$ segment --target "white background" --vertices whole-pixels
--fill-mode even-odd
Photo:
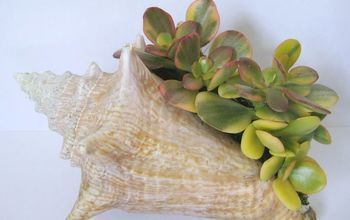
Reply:
[[[13,74],[19,72],[42,72],[50,70],[60,75],[67,70],[80,74],[85,72],[90,62],[96,61],[105,72],[114,72],[117,67],[117,61],[111,57],[115,50],[134,39],[137,34],[142,33],[142,14],[147,7],[158,6],[171,13],[176,22],[183,20],[186,8],[191,1],[180,0],[172,1],[151,0],[147,1],[131,0],[50,0],[0,0],[0,173],[0,220],[43,219],[64,219],[72,206],[77,195],[81,172],[76,168],[70,168],[69,162],[58,159],[62,139],[57,134],[48,131],[46,118],[42,115],[35,113],[33,103],[27,99],[13,79]],[[254,50],[254,57],[262,67],[268,66],[275,46],[284,39],[296,38],[302,43],[303,51],[298,64],[307,65],[316,69],[320,76],[319,82],[335,89],[342,98],[325,122],[333,134],[334,143],[328,147],[315,143],[311,152],[328,173],[328,186],[324,191],[312,197],[312,206],[316,208],[320,219],[347,219],[350,215],[350,210],[346,208],[350,202],[349,186],[350,182],[348,167],[350,154],[349,146],[350,120],[350,82],[349,59],[350,43],[349,13],[350,2],[346,0],[332,0],[256,1],[216,0],[221,17],[221,30],[234,29],[241,31],[250,39]],[[110,211],[94,219],[164,219],[165,216],[130,214],[119,211]],[[180,219],[178,216],[166,216],[167,219]],[[181,219],[194,219],[189,217],[181,217]]]

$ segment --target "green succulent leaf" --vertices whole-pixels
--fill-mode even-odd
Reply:
[[[298,211],[301,207],[301,201],[298,195],[293,186],[289,181],[289,180],[284,181],[280,178],[276,178],[273,182],[272,186],[275,193],[279,200],[289,209],[293,211]]]
[[[280,70],[274,67],[270,67],[272,68],[268,68],[264,69],[262,73],[266,84],[267,86],[274,85],[281,85],[285,80],[283,74],[279,71]]]
[[[181,39],[178,46],[176,50],[174,62],[175,61],[176,68],[187,71],[191,71],[192,65],[193,63],[199,59],[200,53],[199,37],[197,33],[192,33],[182,38]]]
[[[191,4],[187,10],[186,15],[186,20],[189,21],[194,21],[198,22],[201,26],[200,38],[201,40],[201,45],[204,45],[208,43],[214,37],[218,30],[219,26],[220,18],[215,4],[214,1],[210,0],[196,0]]]
[[[203,86],[203,81],[199,78],[195,78],[191,75],[193,74],[185,74],[182,79],[183,87],[187,89],[192,91],[196,91],[200,90]]]
[[[199,62],[200,66],[201,66],[201,70],[203,74],[207,73],[211,70],[213,66],[213,62],[210,58],[206,57],[201,57],[198,62]]]
[[[310,149],[311,145],[310,141],[305,141],[299,145],[299,148],[297,154],[297,158],[300,159],[304,159],[305,157],[308,153]]]
[[[297,164],[291,173],[289,177],[289,179],[296,191],[301,192],[307,194],[312,194],[320,191],[324,188],[327,183],[326,175],[322,169],[313,159],[309,158],[306,158],[302,161],[297,163]]]
[[[258,88],[264,88],[265,86],[264,79],[260,68],[258,64],[254,61],[248,58],[244,57],[243,57],[239,59],[238,66],[238,71],[240,76],[242,80],[250,85],[251,85]]]
[[[274,121],[261,119],[257,119],[259,120],[256,120],[252,123],[256,129],[261,130],[268,131],[279,130],[286,127],[288,124],[284,122],[278,121]]]
[[[252,49],[250,44],[247,38],[241,33],[237,31],[232,30],[223,32],[216,37],[213,41],[210,48],[209,53],[210,54],[211,53],[217,48],[221,46],[227,46],[231,47],[235,50],[237,59],[238,58],[243,57],[251,57],[252,55]]]
[[[159,34],[156,41],[158,46],[162,47],[163,48],[167,48],[171,45],[173,40],[172,36],[168,33],[163,32]]]
[[[207,87],[208,91],[210,91],[214,89],[231,77],[233,76],[236,70],[236,65],[232,60],[231,62],[226,64],[221,68],[216,71],[214,75],[211,79]]]
[[[288,100],[285,96],[281,90],[273,87],[266,89],[266,100],[269,107],[273,110],[277,112],[286,112],[288,109]]]
[[[235,59],[236,57],[236,55],[234,49],[231,47],[225,46],[221,46],[212,51],[209,55],[209,58],[213,61],[214,65],[216,68],[220,68],[224,65],[230,61]]]
[[[171,60],[164,57],[156,56],[146,52],[138,50],[135,50],[138,56],[149,69],[153,69],[164,68],[173,69],[175,68],[174,64]]]
[[[222,97],[228,99],[232,99],[240,97],[239,91],[238,90],[236,86],[229,83],[224,83],[220,85],[218,89],[218,94]]]
[[[318,73],[313,69],[311,67],[303,66],[299,66],[291,69],[288,74],[288,78],[287,83],[301,85],[310,85],[317,81],[319,77],[318,78]]]
[[[227,133],[238,133],[243,131],[250,123],[252,119],[253,115],[252,111],[248,108],[240,104],[230,100],[224,99],[213,93],[209,92],[202,92],[197,95],[195,103],[196,105],[198,115],[204,122],[220,131]]]
[[[297,103],[298,104],[310,109],[311,110],[318,113],[325,114],[330,114],[330,111],[316,103],[308,97],[307,98],[300,95],[292,91],[287,89],[283,89],[284,92],[289,99]],[[318,96],[314,93],[314,97],[310,97],[316,100]],[[311,95],[310,93],[309,97]],[[312,94],[312,91],[311,92]]]
[[[185,36],[194,32],[198,33],[199,35],[200,31],[200,24],[194,21],[185,21],[178,26],[176,30],[175,37],[177,39],[179,39]]]
[[[339,98],[336,92],[333,90],[323,85],[319,84],[315,84],[313,85],[312,85],[310,94],[307,97],[308,99],[324,108],[328,108],[326,109],[333,107],[337,102]]]
[[[255,102],[262,102],[265,98],[261,92],[257,89],[251,88],[251,87],[239,84],[235,84],[234,87],[236,87],[237,90],[240,96],[248,100]]]
[[[158,47],[154,45],[147,45],[145,48],[145,52],[156,56],[163,57],[167,57],[167,53],[166,49]]]
[[[314,116],[309,116],[305,117],[302,117],[290,122],[287,127],[286,127],[281,130],[276,132],[276,135],[279,136],[303,136],[312,132],[318,127],[320,123],[320,119],[318,117]]]
[[[301,46],[299,42],[297,40],[293,39],[289,39],[284,41],[275,49],[274,57],[283,65],[283,66],[286,71],[288,71],[291,66],[293,66],[299,57],[301,52]]]
[[[155,44],[157,44],[157,39],[159,35],[163,33],[167,33],[173,38],[175,34],[175,26],[172,18],[168,13],[161,9],[157,7],[151,7],[146,10],[143,16],[143,30],[148,39]]]
[[[331,134],[329,132],[324,126],[321,125],[315,130],[313,138],[320,143],[325,144],[331,144],[332,140],[331,138]]]
[[[260,130],[256,130],[256,134],[262,144],[271,150],[277,153],[281,153],[285,151],[283,143],[280,140],[280,139],[265,131]]]
[[[287,158],[294,157],[295,157],[295,153],[290,150],[286,150],[283,152],[277,152],[270,150],[269,149],[269,153],[274,156]]]
[[[286,84],[288,85],[284,85],[284,87],[291,91],[300,95],[301,96],[306,96],[310,94],[311,90],[311,86],[307,85],[300,85],[290,84]]]
[[[262,166],[260,172],[260,179],[264,181],[267,181],[273,177],[278,171],[281,167],[284,161],[284,159],[285,158],[281,157],[272,156],[272,157],[265,161]]]
[[[246,156],[251,159],[255,159],[256,160],[262,157],[265,148],[259,140],[255,132],[256,130],[252,124],[250,124],[244,131],[242,137],[241,143],[241,147],[242,153]]]
[[[294,113],[288,112],[276,112],[266,105],[262,105],[260,106],[256,106],[255,108],[256,116],[259,118],[274,121],[288,122],[296,118],[296,115]]]
[[[289,164],[284,168],[286,169],[283,169],[283,174],[281,175],[282,181],[286,181],[295,167],[296,165],[296,163],[297,161],[293,159],[294,160],[291,160]]]
[[[163,82],[163,83],[159,85],[159,91],[161,95],[162,95],[166,102],[170,103],[169,104],[181,109],[191,112],[196,112],[195,102],[196,96],[199,92],[191,91],[187,90],[183,87],[181,82],[176,80],[168,80]]]

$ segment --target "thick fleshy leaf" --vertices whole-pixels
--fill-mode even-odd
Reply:
[[[275,152],[280,153],[285,151],[283,143],[280,140],[280,139],[265,131],[257,130],[256,129],[256,134],[258,137],[261,143],[265,146],[271,150]]]
[[[254,61],[248,58],[244,57],[243,57],[239,59],[238,66],[238,71],[241,78],[244,81],[250,85],[251,85],[258,88],[264,88],[265,86],[264,79],[260,68],[258,64]]]
[[[235,50],[237,58],[244,57],[251,57],[252,55],[252,49],[250,44],[246,37],[241,33],[237,31],[231,30],[230,31],[226,31],[218,35],[214,40],[211,45],[209,52],[209,54],[213,52],[215,49],[221,46],[227,46],[231,47]]]
[[[168,33],[163,32],[159,34],[156,41],[158,46],[164,48],[169,48],[169,47],[172,43],[173,40],[172,36]]]
[[[171,60],[164,57],[156,56],[146,52],[138,50],[135,50],[138,56],[149,69],[154,69],[163,68],[174,69],[175,67],[174,63]]]
[[[280,75],[283,82],[285,82],[287,79],[287,72],[285,68],[275,56],[273,59],[273,64],[272,66],[277,69],[278,69],[281,75]]]
[[[269,149],[269,153],[274,156],[287,158],[294,157],[295,157],[295,153],[289,150],[285,150],[284,152],[277,152],[270,150]]]
[[[324,126],[321,125],[315,130],[313,138],[320,143],[325,144],[331,144],[332,141],[331,136],[329,132]]]
[[[267,181],[273,177],[278,171],[281,167],[285,158],[281,157],[272,156],[272,157],[265,161],[262,166],[260,170],[260,179],[264,181]]]
[[[301,201],[297,193],[293,187],[293,186],[288,180],[284,181],[280,178],[278,178],[273,181],[272,187],[276,195],[283,204],[289,209],[293,211],[298,211],[301,207]]]
[[[311,89],[311,93],[307,96],[308,99],[321,106],[324,108],[330,108],[336,104],[339,98],[336,92],[333,90],[323,85],[319,84],[314,84],[316,85],[312,85]]]
[[[277,121],[273,121],[269,120],[259,119],[260,120],[256,120],[252,123],[256,129],[260,130],[269,131],[278,130],[286,127],[288,124],[284,122]]]
[[[200,53],[199,37],[197,33],[193,33],[181,38],[181,39],[178,46],[176,50],[175,57],[174,61],[177,68],[187,71],[191,71],[192,64],[199,59]]]
[[[298,85],[292,84],[288,84],[284,86],[286,87],[284,88],[288,88],[287,89],[302,96],[306,96],[310,94],[311,90],[311,86],[309,85]]]
[[[296,191],[301,192],[307,194],[311,194],[316,193],[320,191],[324,188],[327,183],[326,175],[325,174],[321,167],[312,159],[305,159],[297,164],[290,175],[289,178],[290,181],[294,187]]]
[[[296,162],[296,160],[292,160],[286,167],[283,171],[282,177],[282,181],[286,181],[295,167],[296,165],[297,160]]]
[[[317,81],[318,77],[318,73],[313,69],[311,67],[303,66],[299,66],[294,68],[293,67],[290,71],[289,70],[287,83],[295,84],[300,85],[310,85]]]
[[[251,88],[251,87],[239,84],[235,84],[234,86],[235,86],[240,96],[248,100],[255,102],[262,102],[265,98],[261,91],[260,90]]]
[[[283,66],[286,71],[288,71],[290,67],[294,65],[294,64],[297,60],[298,59],[301,52],[301,46],[300,44],[297,40],[293,39],[289,39],[284,41],[275,49],[274,57],[283,65]]]
[[[316,103],[310,99],[302,96],[292,91],[287,89],[283,89],[284,92],[288,98],[297,103],[315,112],[323,114],[330,114],[330,111],[320,105]],[[316,99],[316,96],[312,97],[312,98]],[[312,94],[312,91],[311,92]]]
[[[238,89],[233,85],[228,83],[224,83],[220,85],[218,89],[218,94],[222,97],[228,99],[232,99],[240,97],[240,95]]]
[[[288,126],[281,130],[277,132],[276,131],[276,135],[281,136],[303,136],[312,132],[318,127],[320,123],[320,119],[318,117],[314,116],[308,116],[306,117],[302,117],[295,120],[289,123]]]
[[[186,15],[186,20],[189,21],[194,21],[198,22],[201,26],[200,37],[201,41],[201,45],[205,45],[206,44],[214,37],[218,30],[219,26],[220,19],[218,11],[214,1],[210,0],[196,0],[191,4],[187,10]]]
[[[264,69],[262,73],[266,84],[267,86],[272,85],[280,85],[285,81],[283,76],[282,75],[282,74],[277,68],[273,67],[269,68]]]
[[[237,57],[236,56],[234,49],[231,47],[226,46],[222,46],[217,48],[209,54],[209,58],[213,61],[214,65],[216,68],[220,68],[231,60],[233,60]]]
[[[200,64],[202,73],[203,73],[203,75],[207,73],[211,70],[213,66],[213,61],[209,58],[204,56],[200,58],[198,62]],[[207,79],[209,79],[208,77]]]
[[[217,95],[213,93],[209,92],[202,92],[197,95],[196,100],[196,106],[198,115],[204,122],[220,131],[228,133],[237,133],[241,132],[249,125],[251,121],[253,116],[253,112],[248,108],[236,102],[230,100],[224,99]]]
[[[208,91],[210,91],[214,89],[221,84],[234,75],[234,74],[236,70],[236,65],[234,61],[230,61],[232,62],[226,64],[221,68],[216,71],[214,75],[211,79],[207,87]]]
[[[245,130],[243,133],[241,143],[241,147],[242,153],[246,156],[251,159],[256,159],[254,160],[261,158],[264,152],[265,147],[261,143],[256,135],[256,130],[252,124],[250,124]]]
[[[200,31],[200,24],[194,21],[186,21],[182,23],[177,27],[175,37],[177,39],[179,39],[185,36],[194,32],[198,33],[199,35]]]
[[[305,158],[305,157],[308,153],[310,149],[311,145],[310,141],[306,141],[302,143],[299,146],[298,152],[297,153],[297,157],[299,160]]]
[[[195,102],[196,96],[199,92],[191,91],[187,90],[183,87],[181,82],[176,80],[168,80],[163,82],[163,83],[159,85],[159,89],[160,93],[168,103],[178,108],[191,112],[196,112]]]
[[[296,117],[297,116],[290,112],[276,112],[266,105],[261,105],[263,106],[257,106],[255,109],[256,115],[258,118],[275,121],[288,122],[296,118]]]
[[[195,61],[191,67],[191,71],[193,75],[195,78],[199,78],[203,75],[202,68],[201,64],[197,61],[196,63]]]
[[[299,116],[297,117],[302,117],[311,116],[312,109],[311,111],[310,109],[305,107],[305,106],[298,104],[294,102],[290,102],[289,107],[288,105],[288,109],[291,113],[292,112]]]
[[[148,53],[152,54],[153,55],[163,57],[167,57],[167,53],[166,49],[158,47],[154,45],[147,45],[145,48],[145,52]]]
[[[286,112],[288,109],[288,100],[282,92],[281,90],[273,87],[269,88],[268,88],[266,92],[266,100],[269,107],[273,110],[277,112]]]
[[[168,13],[161,9],[157,7],[151,7],[146,10],[143,16],[143,30],[148,39],[152,42],[156,44],[157,44],[157,37],[162,33],[168,33],[173,38],[175,34],[175,26],[172,18]]]
[[[203,83],[202,79],[198,78],[195,78],[191,75],[193,74],[185,74],[182,79],[183,87],[189,90],[196,91],[197,91],[203,87]]]

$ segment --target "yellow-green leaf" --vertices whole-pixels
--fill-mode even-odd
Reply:
[[[265,131],[257,130],[256,129],[256,133],[261,143],[265,146],[271,150],[275,152],[280,153],[285,151],[283,143],[280,140],[280,139]]]
[[[143,30],[148,39],[152,42],[156,44],[157,44],[157,37],[162,33],[168,33],[173,38],[175,34],[175,26],[172,18],[168,13],[161,9],[157,7],[151,7],[146,10],[143,16]]]
[[[214,75],[211,79],[208,85],[208,91],[210,91],[214,89],[218,86],[224,82],[229,78],[233,76],[236,70],[236,66],[234,62],[233,61],[231,62],[226,64],[221,68],[216,71]]]
[[[233,85],[228,83],[224,83],[220,85],[218,89],[218,94],[222,97],[228,99],[232,99],[240,97],[240,95],[238,89]]]
[[[273,87],[266,89],[266,100],[269,107],[273,110],[277,112],[286,112],[288,109],[288,100],[285,96],[281,90]]]
[[[312,85],[311,89],[311,93],[307,96],[308,99],[321,106],[324,108],[330,108],[336,104],[339,98],[336,92],[333,90],[323,85],[319,84],[314,84],[316,85]]]
[[[294,157],[295,157],[295,153],[290,150],[286,149],[288,150],[286,150],[283,152],[277,152],[270,150],[269,151],[270,154],[274,156],[287,158]]]
[[[331,144],[332,141],[331,136],[329,132],[324,126],[321,125],[315,130],[313,138],[320,143],[325,144]]]
[[[195,101],[196,96],[198,92],[192,91],[187,90],[183,87],[181,82],[176,80],[168,80],[159,85],[159,90],[160,94],[162,95],[166,102],[178,108],[191,112],[196,112]]]
[[[265,86],[264,79],[261,70],[259,66],[256,62],[251,59],[244,57],[243,57],[239,59],[238,66],[238,71],[240,76],[242,80],[250,85],[251,85],[258,88],[264,88]]]
[[[260,179],[264,181],[266,181],[273,177],[278,171],[281,167],[285,158],[281,157],[272,156],[272,157],[265,161],[262,166],[260,172]]]
[[[297,164],[290,175],[289,178],[290,181],[294,187],[296,191],[301,192],[307,194],[311,194],[316,193],[320,191],[324,188],[327,183],[326,175],[325,174],[321,167],[312,159],[305,159]]]
[[[209,54],[213,52],[215,49],[221,46],[227,46],[231,47],[235,50],[237,58],[244,57],[251,57],[252,55],[252,49],[250,44],[246,37],[241,33],[237,31],[231,30],[230,31],[226,31],[218,35],[214,40],[211,45],[209,52]]]
[[[277,132],[276,131],[276,135],[281,136],[303,136],[312,132],[318,127],[320,123],[320,119],[316,116],[305,116],[307,117],[302,117],[290,122],[288,125],[288,126]]]
[[[214,93],[208,92],[202,92],[197,95],[195,103],[196,105],[198,115],[204,122],[220,131],[228,133],[238,133],[243,131],[250,123],[252,119],[253,115],[252,111],[244,106],[236,102],[222,98]]]
[[[297,103],[298,104],[310,109],[311,110],[318,113],[325,114],[329,114],[330,112],[330,111],[318,104],[313,100],[311,100],[308,96],[307,98],[300,95],[288,89],[283,89],[285,95],[291,100]],[[316,97],[320,97],[318,96],[315,97],[315,99],[317,99]]]
[[[273,189],[276,195],[281,202],[289,209],[293,211],[298,211],[301,207],[301,201],[297,193],[290,182],[288,180],[284,181],[280,178],[278,178],[273,181]]]
[[[201,26],[200,37],[201,41],[201,45],[205,45],[206,44],[214,37],[218,30],[219,26],[220,18],[215,4],[214,1],[210,0],[196,0],[191,4],[187,10],[186,15],[186,20],[189,21],[194,21],[198,22]]]
[[[311,90],[311,86],[309,85],[301,85],[291,84],[287,84],[285,85],[284,86],[284,87],[291,91],[300,95],[301,96],[306,96],[310,94]]]
[[[185,36],[194,32],[200,33],[200,24],[194,21],[186,21],[182,23],[177,27],[175,37],[177,39],[179,39]]]
[[[269,120],[259,119],[260,120],[256,120],[252,123],[256,129],[261,130],[269,131],[278,130],[286,127],[288,124],[284,122],[278,121],[273,121]]]
[[[176,50],[175,57],[174,61],[177,68],[187,71],[191,71],[192,64],[199,59],[200,53],[200,49],[199,38],[198,34],[194,32],[182,38],[181,39],[178,46]]]
[[[264,152],[265,147],[261,143],[256,135],[254,126],[251,123],[245,130],[243,133],[241,143],[241,147],[242,153],[246,156],[251,159],[256,159],[254,160],[261,158]]]
[[[287,83],[302,85],[310,85],[317,81],[318,77],[318,73],[313,69],[309,67],[305,66],[299,66],[290,70],[288,74],[288,78]]]
[[[222,46],[217,48],[209,54],[209,58],[213,61],[214,65],[216,68],[220,68],[231,60],[233,60],[237,57],[236,56],[234,49],[231,47],[226,46]]]
[[[284,41],[275,49],[274,57],[283,65],[283,66],[286,71],[288,71],[291,66],[293,66],[299,57],[301,52],[301,46],[299,42],[297,40],[293,39],[289,39]]]
[[[297,116],[292,113],[288,112],[276,112],[271,109],[266,105],[261,105],[263,106],[258,106],[255,108],[256,114],[257,117],[268,120],[277,121],[288,122],[296,117]]]

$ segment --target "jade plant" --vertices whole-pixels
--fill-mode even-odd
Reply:
[[[306,66],[299,66],[293,67],[301,53],[301,45],[296,39],[287,39],[277,46],[271,59],[271,66],[263,69],[252,59],[252,48],[246,37],[238,31],[230,30],[221,33],[216,36],[219,26],[219,16],[215,3],[211,0],[196,0],[187,9],[185,21],[175,24],[171,16],[163,10],[156,7],[148,8],[145,12],[143,18],[143,29],[146,36],[152,43],[137,52],[147,67],[165,80],[159,87],[159,92],[169,104],[186,111],[194,113],[204,122],[210,126],[222,132],[231,134],[236,140],[240,140],[242,153],[248,158],[261,161],[260,179],[264,181],[273,180],[273,190],[286,207],[292,210],[299,210],[307,195],[318,192],[326,186],[326,175],[317,162],[308,155],[312,139],[324,144],[331,144],[331,135],[320,122],[330,113],[329,108],[336,104],[338,97],[335,91],[323,85],[314,83],[318,80],[318,74],[313,68]]]

